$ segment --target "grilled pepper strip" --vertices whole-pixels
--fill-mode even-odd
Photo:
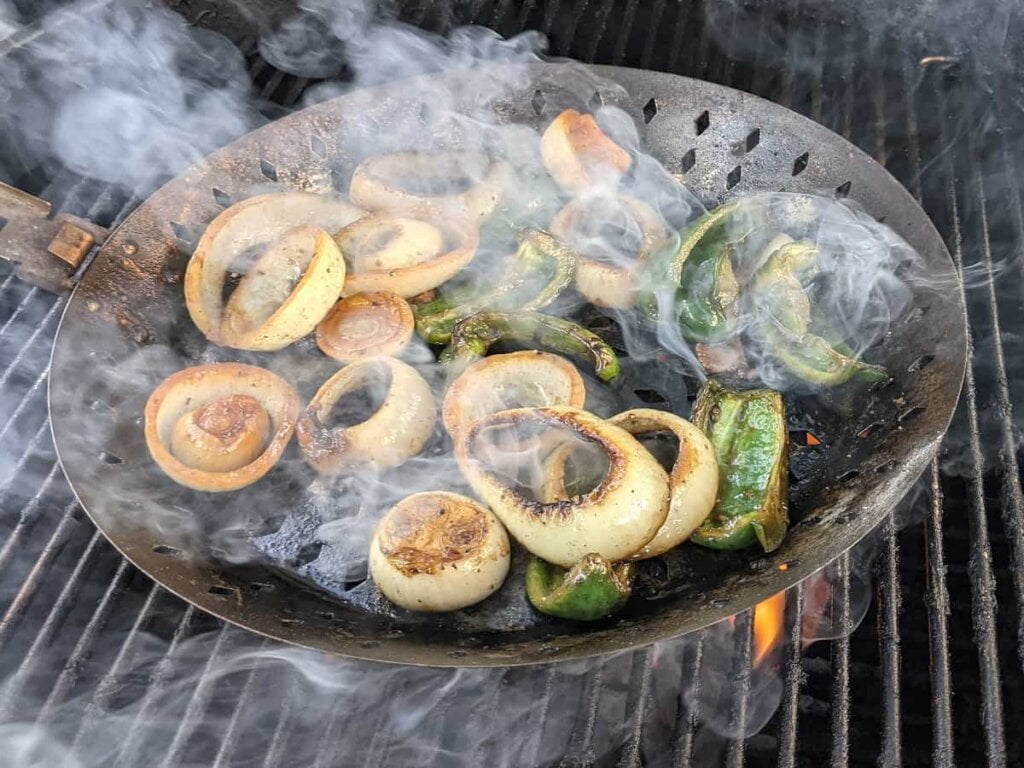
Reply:
[[[666,285],[675,286],[672,311],[684,337],[694,342],[715,343],[732,334],[736,317],[739,288],[731,260],[732,243],[735,239],[732,227],[733,214],[740,210],[740,203],[732,203],[720,207],[707,214],[679,238],[678,246],[662,250],[651,259],[643,277],[643,285],[638,297],[638,305],[649,317],[656,318],[658,314],[658,292]]]
[[[808,243],[790,241],[773,252],[751,280],[751,299],[758,313],[767,316],[757,326],[756,335],[769,355],[796,377],[815,386],[833,386],[844,383],[855,377],[861,380],[872,382],[886,380],[888,376],[884,369],[860,361],[845,343],[828,341],[838,335],[821,326],[822,321],[813,317],[811,304],[802,282],[816,272],[815,247]],[[822,335],[813,334],[812,329],[823,331]]]
[[[780,393],[766,389],[739,391],[731,390],[710,379],[700,390],[693,408],[692,420],[710,439],[715,449],[719,466],[719,484],[717,501],[709,517],[691,536],[691,541],[709,548],[734,550],[760,543],[765,552],[773,551],[781,544],[788,526],[788,498],[787,445],[788,441],[783,402]]]
[[[526,344],[533,344],[564,354],[582,358],[591,363],[597,376],[604,381],[613,381],[619,374],[619,364],[615,351],[597,335],[570,321],[536,312],[510,312],[482,311],[456,321],[451,336],[451,343],[440,356],[441,362],[467,363],[485,356],[490,346],[500,340],[510,340]]]
[[[550,234],[541,230],[527,230],[520,234],[517,252],[510,266],[496,288],[466,302],[455,304],[445,298],[440,298],[421,306],[417,311],[417,330],[429,344],[442,344],[449,342],[454,324],[461,318],[485,309],[510,309],[535,310],[547,306],[571,284],[575,273],[576,255],[572,249]]]
[[[542,613],[570,620],[589,621],[603,618],[619,610],[630,597],[633,575],[632,563],[612,563],[594,553],[585,557],[570,570],[554,565],[535,557],[527,564],[526,577],[526,592],[531,604]]]

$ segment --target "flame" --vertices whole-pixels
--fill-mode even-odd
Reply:
[[[753,659],[755,666],[778,644],[783,631],[786,597],[784,592],[781,592],[761,602],[755,607],[753,615]]]

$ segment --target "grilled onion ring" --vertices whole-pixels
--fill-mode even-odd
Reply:
[[[513,177],[511,166],[504,161],[491,159],[480,152],[446,151],[431,154],[408,152],[374,156],[366,159],[357,167],[351,179],[349,193],[353,202],[369,210],[402,211],[423,214],[450,216],[475,221],[488,217],[500,204]],[[470,187],[461,193],[433,195],[419,193],[402,188],[402,180],[419,178],[454,181],[460,177],[469,178]]]
[[[192,320],[202,333],[214,343],[239,348],[262,350],[278,349],[309,333],[338,297],[345,277],[345,265],[333,243],[314,230],[305,230],[306,234],[288,235],[299,227],[318,227],[333,233],[357,219],[363,212],[338,197],[296,192],[255,196],[231,206],[217,216],[202,235],[189,262],[184,279],[184,297]],[[236,291],[248,282],[232,308],[241,313],[229,327],[222,298],[227,274],[246,253],[264,250],[276,246],[253,266]],[[269,311],[265,301],[272,296],[282,301],[276,311]],[[270,275],[255,274],[260,267],[268,268]]]
[[[398,295],[388,292],[360,293],[341,299],[319,324],[316,330],[317,345],[327,355],[340,361],[346,362],[369,356],[395,355],[402,350],[411,339],[414,331],[414,316],[408,303]]]
[[[378,524],[370,545],[369,570],[376,585],[387,598],[401,607],[418,611],[452,611],[480,602],[499,588],[508,573],[510,561],[510,546],[504,527],[490,511],[465,496],[443,492],[424,492],[407,497],[388,511]]]
[[[579,197],[568,203],[554,218],[551,225],[552,233],[573,247],[578,253],[575,281],[578,291],[591,302],[600,306],[616,308],[628,308],[634,304],[634,272],[644,263],[666,236],[665,226],[657,212],[641,200],[624,194],[611,195],[598,193]],[[586,238],[579,236],[579,226],[596,221],[607,221],[607,207],[609,203],[617,207],[639,227],[641,238],[640,246],[629,264],[615,264],[588,256]]]
[[[291,437],[301,408],[298,396],[289,384],[276,375],[262,368],[238,363],[219,363],[188,368],[168,376],[150,395],[144,411],[144,431],[147,447],[158,466],[176,482],[196,490],[215,492],[238,490],[258,480],[277,462]]]
[[[535,350],[527,350],[512,353],[493,355],[477,361],[466,368],[454,381],[445,395],[442,406],[442,418],[447,431],[454,437],[479,418],[511,408],[563,405],[581,409],[585,400],[585,386],[582,378],[573,364],[557,355]]]
[[[650,453],[629,433],[585,411],[564,406],[508,410],[482,418],[466,429],[455,443],[455,454],[462,473],[474,490],[492,509],[509,531],[527,550],[551,563],[569,567],[591,552],[613,561],[628,558],[652,539],[666,519],[669,499],[669,483],[666,473]],[[557,429],[562,428],[585,440],[596,443],[608,457],[609,469],[602,481],[584,496],[547,503],[529,498],[488,469],[476,457],[482,432],[491,428],[530,422]]]
[[[542,135],[540,145],[543,162],[549,173],[563,189],[573,192],[590,187],[602,181],[614,185],[629,168],[632,161],[630,155],[600,129],[592,115],[580,113],[573,109],[567,109],[557,116]]]
[[[346,296],[362,292],[389,291],[408,298],[437,287],[458,273],[474,257],[479,241],[479,233],[475,226],[456,219],[449,219],[438,225],[385,213],[364,216],[335,234],[333,238],[353,267],[348,274],[341,294]],[[375,263],[390,265],[369,269]],[[440,248],[435,253],[428,250],[434,247]]]
[[[310,402],[297,424],[296,433],[300,449],[307,462],[321,474],[347,473],[369,466],[381,469],[398,466],[420,451],[430,437],[436,418],[435,402],[429,386],[420,374],[410,366],[396,359],[387,357],[373,357],[354,362],[342,369],[323,384]],[[325,427],[333,406],[347,394],[365,386],[382,383],[388,376],[387,393],[381,405],[367,420],[348,427]]]

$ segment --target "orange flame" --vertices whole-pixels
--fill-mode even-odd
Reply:
[[[781,592],[761,602],[755,607],[753,615],[753,658],[754,664],[759,663],[778,643],[783,632],[786,597],[784,592]]]

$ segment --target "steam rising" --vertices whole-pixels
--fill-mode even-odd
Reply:
[[[76,727],[87,701],[73,699],[31,724],[9,703],[0,732],[0,749],[24,767],[189,764],[173,736],[198,685],[233,692],[254,674],[255,704],[237,714],[243,732],[264,731],[268,744],[280,712],[290,709],[289,732],[314,733],[328,712],[349,711],[347,727],[370,738],[366,758],[414,764],[437,760],[453,765],[538,765],[562,756],[578,704],[536,713],[539,672],[387,668],[334,659],[309,651],[265,645],[248,634],[225,629],[231,640],[224,649],[214,635],[202,635],[175,648],[167,665],[175,671],[168,686],[144,701],[112,702],[86,713],[87,727]],[[120,0],[80,25],[43,20],[44,33],[17,62],[0,57],[0,133],[12,135],[28,165],[57,163],[140,194],[263,121],[239,50],[218,34],[186,25],[177,15],[134,0]],[[307,504],[281,519],[274,493],[223,499],[213,525],[193,515],[194,495],[177,488],[157,499],[142,478],[118,489],[116,503],[170,538],[204,539],[228,562],[252,560],[252,545],[359,606],[415,620],[385,603],[366,579],[366,547],[379,514],[407,494],[425,490],[467,491],[439,427],[424,453],[395,471],[313,482],[300,458],[286,458],[267,480],[272,489],[297,480],[310,487]],[[493,62],[540,61],[546,41],[536,32],[505,40],[485,29],[461,29],[445,39],[400,25],[378,25],[364,0],[303,0],[302,13],[259,40],[259,52],[276,68],[308,78],[345,78],[308,89],[306,103],[402,77]],[[884,227],[846,203],[817,201],[816,228],[790,209],[795,234],[818,242],[830,282],[821,293],[844,336],[858,352],[869,348],[907,307],[910,293],[895,267],[913,254]],[[479,94],[474,110],[455,109],[456,95],[440,89],[421,94],[428,116],[382,128],[371,121],[350,121],[339,138],[356,156],[432,146],[464,146],[506,156],[527,181],[541,178],[536,152],[537,134],[530,126],[497,124],[492,107],[519,85],[512,74]],[[706,210],[657,160],[642,153],[637,127],[627,113],[608,105],[596,111],[599,124],[636,158],[624,191],[650,203],[673,228],[683,227]],[[631,363],[666,385],[685,388],[678,374],[700,375],[689,344],[672,322],[656,326],[657,346],[628,318],[620,318]],[[730,734],[727,718],[732,634],[724,623],[705,635],[701,717],[712,733]],[[165,347],[144,347],[106,376],[110,387],[146,393],[184,361]],[[483,611],[457,616],[455,625],[473,631],[494,623],[525,627],[536,621],[510,576],[498,617]],[[585,100],[596,90],[615,91],[582,68],[567,65],[546,110],[574,107],[591,112]],[[299,348],[261,362],[295,382],[307,400],[328,369],[309,367],[309,349]],[[598,670],[624,687],[629,656],[561,666],[556,674],[570,690]],[[743,733],[759,729],[771,714],[780,691],[775,666],[755,672],[756,705]],[[515,205],[544,227],[556,206],[528,182]],[[458,707],[474,725],[449,746],[438,745],[437,718]],[[652,653],[663,670],[675,670],[697,642],[687,638],[659,645]],[[287,765],[317,765],[319,741],[300,738],[288,740]],[[148,636],[129,668],[143,675],[170,649]],[[612,750],[627,737],[627,719],[613,716],[590,750]],[[226,716],[198,720],[196,742],[217,743],[231,724]],[[604,416],[640,401],[614,402],[590,379],[594,410]],[[422,345],[409,356],[438,387],[445,373],[428,363]],[[261,765],[267,743],[237,745],[250,764]],[[0,0],[0,38],[18,22],[12,8]],[[187,363],[211,362],[223,353],[199,344]],[[10,681],[0,699],[29,698],[19,681]],[[809,203],[777,195],[764,200],[775,208]],[[386,743],[372,741],[381,727],[387,730]],[[770,383],[782,382],[762,360]],[[659,346],[677,357],[658,358]],[[187,757],[207,762],[208,753]],[[655,678],[678,681],[678,673]]]

